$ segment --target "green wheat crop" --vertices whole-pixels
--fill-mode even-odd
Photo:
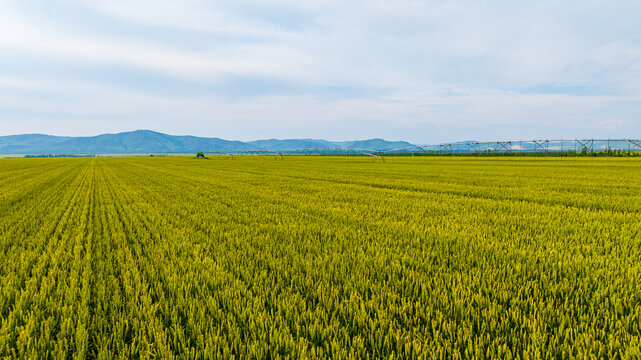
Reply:
[[[508,158],[425,158],[397,157],[374,163],[366,157],[248,157],[231,158],[122,158],[0,159],[0,358],[95,359],[127,358],[234,359],[298,358],[533,359],[641,358],[641,163],[638,159]]]

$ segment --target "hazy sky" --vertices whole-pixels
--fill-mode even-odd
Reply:
[[[243,140],[263,138],[325,138],[331,140],[380,138],[426,143],[467,140],[598,137],[641,137],[641,1],[286,1],[79,1],[0,1],[0,135],[37,132],[59,135],[85,135],[141,129]]]

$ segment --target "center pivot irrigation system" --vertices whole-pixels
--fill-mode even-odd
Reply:
[[[253,155],[274,156],[278,159],[283,159],[285,155],[333,155],[356,156],[371,156],[374,162],[379,160],[384,162],[384,156],[395,155],[481,155],[504,154],[560,154],[564,153],[588,155],[597,153],[620,152],[641,152],[641,140],[635,139],[575,139],[573,140],[525,140],[511,141],[477,142],[470,141],[466,142],[445,143],[434,145],[421,145],[385,150],[378,150],[355,148],[311,148],[276,151],[262,150],[256,151],[224,152],[206,152],[211,155],[226,156],[231,159],[234,155]]]

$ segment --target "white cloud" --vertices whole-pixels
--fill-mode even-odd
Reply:
[[[550,135],[605,131],[626,134],[641,128],[641,43],[640,4],[632,1],[520,2],[399,1],[395,2],[348,1],[170,2],[145,0],[97,2],[81,0],[50,5],[83,14],[73,21],[58,17],[55,11],[33,11],[46,5],[27,2],[0,2],[0,58],[27,59],[24,66],[0,67],[0,120],[3,132],[24,132],[47,128],[51,132],[72,134],[80,131],[122,129],[127,126],[232,138],[302,136],[344,138],[407,133],[406,138],[419,142],[455,140],[438,136],[459,136],[470,139],[483,130],[490,137],[497,126],[509,136],[527,137],[527,130],[548,131]],[[153,93],[154,79],[130,79],[129,75],[150,70],[168,84],[179,79],[194,89],[171,95]],[[109,81],[73,71],[74,66],[109,66],[130,71]],[[289,92],[266,88],[256,96],[254,79],[267,79],[288,85]],[[320,87],[331,89],[378,89],[377,95],[361,96],[337,90],[333,96],[313,92]],[[226,79],[233,76],[248,79],[232,91],[239,96],[225,97]],[[198,84],[216,84],[223,88],[213,92]],[[51,119],[64,119],[67,126],[56,128]],[[56,63],[50,72],[31,72]],[[460,128],[458,133],[446,129]]]

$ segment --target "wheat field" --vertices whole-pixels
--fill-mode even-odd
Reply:
[[[637,159],[398,157],[374,163],[367,157],[247,157],[201,159],[178,157],[0,159],[0,358],[105,359],[117,358],[244,359],[289,358],[542,359],[641,358],[641,161]]]

